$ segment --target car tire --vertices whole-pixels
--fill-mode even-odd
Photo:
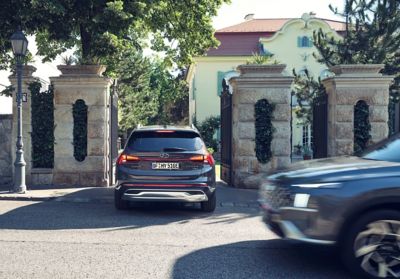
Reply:
[[[396,278],[390,275],[395,267],[396,272],[400,272],[400,260],[395,260],[400,252],[398,241],[400,234],[397,238],[393,236],[400,233],[400,211],[392,210],[376,210],[368,213],[364,215],[351,225],[351,226],[346,232],[344,236],[341,248],[342,259],[347,267],[357,276],[361,278]],[[396,265],[392,266],[394,262]]]
[[[203,202],[201,202],[201,210],[205,212],[213,212],[215,210],[216,206],[216,195],[215,190],[209,197],[208,195],[208,200]]]
[[[122,199],[122,196],[120,192],[116,190],[114,192],[114,200],[115,208],[119,210],[125,210],[129,208],[129,202],[125,200]]]

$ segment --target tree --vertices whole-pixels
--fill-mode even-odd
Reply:
[[[394,102],[399,102],[400,96],[400,1],[396,0],[346,0],[343,11],[339,12],[337,8],[330,7],[334,13],[345,18],[346,28],[346,32],[343,40],[336,40],[329,37],[320,30],[314,34],[314,43],[319,52],[316,56],[320,62],[324,63],[329,66],[340,64],[351,64],[355,63],[368,64],[384,64],[385,66],[381,73],[395,76],[395,81],[390,88],[389,118],[393,117],[392,111]],[[389,131],[393,132],[392,126]],[[389,123],[393,122],[389,119]]]
[[[168,61],[183,65],[188,64],[193,56],[203,54],[208,48],[217,46],[217,42],[213,35],[211,20],[221,5],[230,0],[188,0],[184,1],[166,0],[155,1],[151,0],[89,0],[85,1],[77,0],[3,0],[0,15],[1,24],[0,29],[0,62],[3,67],[9,65],[9,38],[19,25],[29,34],[36,34],[36,39],[38,46],[38,54],[44,56],[44,61],[50,61],[65,50],[75,46],[80,54],[81,62],[86,64],[97,63],[104,63],[122,59],[123,50],[139,50],[147,46],[149,41],[153,50],[165,53]]]
[[[163,60],[146,58],[139,52],[135,53],[125,53],[126,59],[121,63],[117,73],[120,76],[118,89],[119,99],[120,129],[127,130],[134,128],[139,124],[145,125],[179,123],[187,119],[187,106],[185,106],[188,100],[188,89],[183,74],[175,75],[170,72],[169,68]]]
[[[340,64],[384,64],[383,74],[395,76],[395,81],[390,88],[390,94],[389,117],[393,117],[393,106],[394,102],[399,102],[400,94],[400,1],[396,0],[346,0],[342,13],[337,8],[329,7],[335,14],[343,17],[346,25],[346,31],[342,39],[338,40],[325,34],[321,29],[313,35],[314,44],[318,51],[314,56],[319,62],[329,66]],[[324,95],[324,89],[320,82],[315,81],[307,75],[302,77],[295,75],[296,95],[300,101],[300,108],[297,113],[310,121],[310,110],[301,105],[305,103],[314,104],[318,101],[318,96]],[[389,131],[393,131],[391,126]],[[389,123],[393,122],[389,119]]]

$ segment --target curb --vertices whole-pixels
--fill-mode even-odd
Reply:
[[[13,201],[49,201],[54,199],[57,197],[38,197],[28,196],[24,197],[12,196],[0,196],[0,200]]]

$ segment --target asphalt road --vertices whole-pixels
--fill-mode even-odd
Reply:
[[[262,223],[257,208],[237,203],[221,203],[214,214],[204,214],[194,207],[164,205],[135,208],[125,212],[116,211],[111,202],[78,202],[53,200],[42,202],[16,201],[0,201],[0,278],[186,278],[319,278],[352,278],[340,263],[333,249],[290,242],[277,239]]]

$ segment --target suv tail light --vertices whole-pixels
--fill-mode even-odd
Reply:
[[[212,155],[208,153],[205,155],[199,155],[191,157],[190,160],[194,162],[202,162],[211,166],[214,166],[215,162],[215,161]]]
[[[129,162],[137,162],[141,159],[138,158],[140,157],[134,156],[123,154],[121,154],[118,159],[117,162],[118,166],[119,165]]]

